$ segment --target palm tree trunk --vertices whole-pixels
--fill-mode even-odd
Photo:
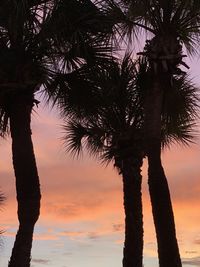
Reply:
[[[176,236],[174,217],[173,212],[167,180],[161,163],[160,156],[160,146],[161,145],[157,144],[157,149],[155,143],[152,147],[152,151],[149,150],[148,157],[149,167],[148,171],[149,179],[148,181],[151,200],[152,205],[152,209],[158,245],[159,263],[160,267],[180,267],[181,263],[177,241]]]
[[[31,121],[31,113],[33,105],[33,95],[31,94],[14,98],[9,108],[11,137],[12,137],[12,143],[13,163],[16,180],[16,186],[18,206],[18,212],[19,228],[14,245],[11,258],[9,263],[9,267],[29,267],[31,258],[32,237],[33,237],[34,226],[39,217],[40,207],[40,197],[41,199],[39,179],[36,164],[33,148],[30,125]]]
[[[162,267],[182,267],[176,235],[174,218],[170,195],[167,180],[162,166],[161,159],[161,114],[163,98],[163,92],[160,85],[162,80],[154,77],[153,85],[147,96],[146,102],[145,113],[145,127],[146,149],[148,160],[148,180],[150,195],[152,206],[153,217],[155,226],[158,246],[159,266]]]
[[[143,257],[143,223],[142,206],[142,202],[141,185],[142,179],[141,174],[142,158],[136,159],[132,157],[130,158],[124,159],[122,165],[120,169],[123,177],[123,186],[124,200],[125,222],[125,238],[123,254],[123,267],[142,267]]]

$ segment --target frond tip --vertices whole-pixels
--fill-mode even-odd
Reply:
[[[83,139],[86,135],[87,134],[87,130],[85,128],[81,123],[73,121],[69,121],[66,123],[68,124],[63,126],[65,133],[66,133],[64,138],[63,138],[67,145],[66,144],[67,151],[69,151],[72,155],[76,156],[75,155],[79,156],[82,151],[83,146],[82,143]]]

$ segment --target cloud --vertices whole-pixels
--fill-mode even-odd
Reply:
[[[40,259],[32,259],[32,263],[37,263],[46,265],[50,263],[50,260]]]
[[[16,236],[16,232],[12,231],[5,231],[4,234],[4,236],[9,237],[15,237]]]
[[[66,256],[72,256],[74,254],[71,252],[65,252],[61,255]]]
[[[73,238],[79,237],[88,238],[91,240],[95,240],[100,237],[100,234],[102,233],[98,232],[94,232],[96,231],[91,232],[85,231],[64,231],[58,234],[61,236],[67,236]]]
[[[120,245],[122,245],[124,242],[124,240],[120,239],[118,240],[117,241],[116,239],[115,244]]]
[[[117,224],[113,224],[113,231],[116,232],[123,232],[124,230],[124,224],[119,224],[121,223]]]
[[[105,190],[103,195],[103,190],[96,188],[93,191],[93,193],[86,191],[88,190],[83,190],[82,194],[75,194],[76,190],[75,189],[71,190],[69,189],[68,193],[62,192],[51,192],[43,195],[43,203],[42,207],[40,220],[45,219],[45,223],[48,222],[48,223],[52,221],[70,223],[68,222],[83,221],[93,221],[102,218],[106,218],[110,221],[113,216],[118,216],[120,219],[123,214],[122,208],[121,193],[120,191],[111,190],[110,192],[105,192]],[[67,191],[67,189],[64,190]]]
[[[91,240],[95,240],[99,238],[99,234],[96,232],[89,232],[88,234],[88,238]]]
[[[156,244],[157,243],[150,241],[152,242],[147,242],[146,241],[145,246],[153,247],[152,246],[154,247]]]
[[[50,204],[49,208],[59,215],[61,216],[72,217],[76,216],[80,213],[79,212],[78,206],[80,205],[74,203],[68,204],[65,203],[63,206],[59,206],[54,204]]]
[[[200,256],[196,257],[190,258],[184,258],[182,261],[183,264],[187,265],[196,266],[194,267],[199,267],[200,265]]]
[[[61,236],[65,236],[74,237],[81,236],[85,235],[85,232],[81,231],[62,231],[64,232],[60,232],[59,235]]]
[[[195,250],[190,250],[192,251],[188,250],[184,252],[187,254],[195,254],[199,252]]]
[[[34,233],[33,238],[35,240],[57,240],[59,239],[57,235],[55,234],[41,233]]]

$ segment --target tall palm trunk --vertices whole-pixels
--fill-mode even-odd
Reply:
[[[16,186],[18,206],[18,213],[19,227],[13,249],[11,258],[9,263],[9,267],[30,267],[31,253],[32,241],[34,226],[39,217],[40,207],[40,197],[41,199],[39,180],[32,143],[30,126],[31,120],[31,113],[33,105],[33,95],[31,94],[26,96],[22,95],[18,97],[14,98],[9,108],[10,122],[10,126],[12,141],[13,162],[16,180]]]
[[[163,85],[164,84],[160,83],[165,81],[161,75],[159,77],[155,75],[153,83],[152,90],[149,90],[146,100],[145,111],[145,128],[146,146],[146,150],[148,158],[148,180],[150,195],[152,206],[153,217],[155,226],[158,246],[159,264],[160,267],[178,267],[182,266],[177,242],[176,235],[173,211],[170,196],[167,180],[162,166],[161,159],[161,114],[163,99]]]
[[[141,185],[142,179],[141,174],[142,158],[137,158],[131,157],[123,160],[121,166],[119,168],[122,174],[123,178],[124,207],[125,215],[125,238],[123,254],[123,267],[142,267],[143,255],[143,226],[142,203]]]

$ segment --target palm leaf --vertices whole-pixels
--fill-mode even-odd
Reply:
[[[163,107],[162,119],[163,121],[163,145],[167,144],[168,146],[172,142],[176,142],[186,144],[193,142],[195,137],[195,133],[196,121],[198,117],[199,103],[198,89],[192,82],[186,74],[181,76],[173,78],[173,84],[172,88],[165,92],[165,98],[164,96],[165,101]]]

